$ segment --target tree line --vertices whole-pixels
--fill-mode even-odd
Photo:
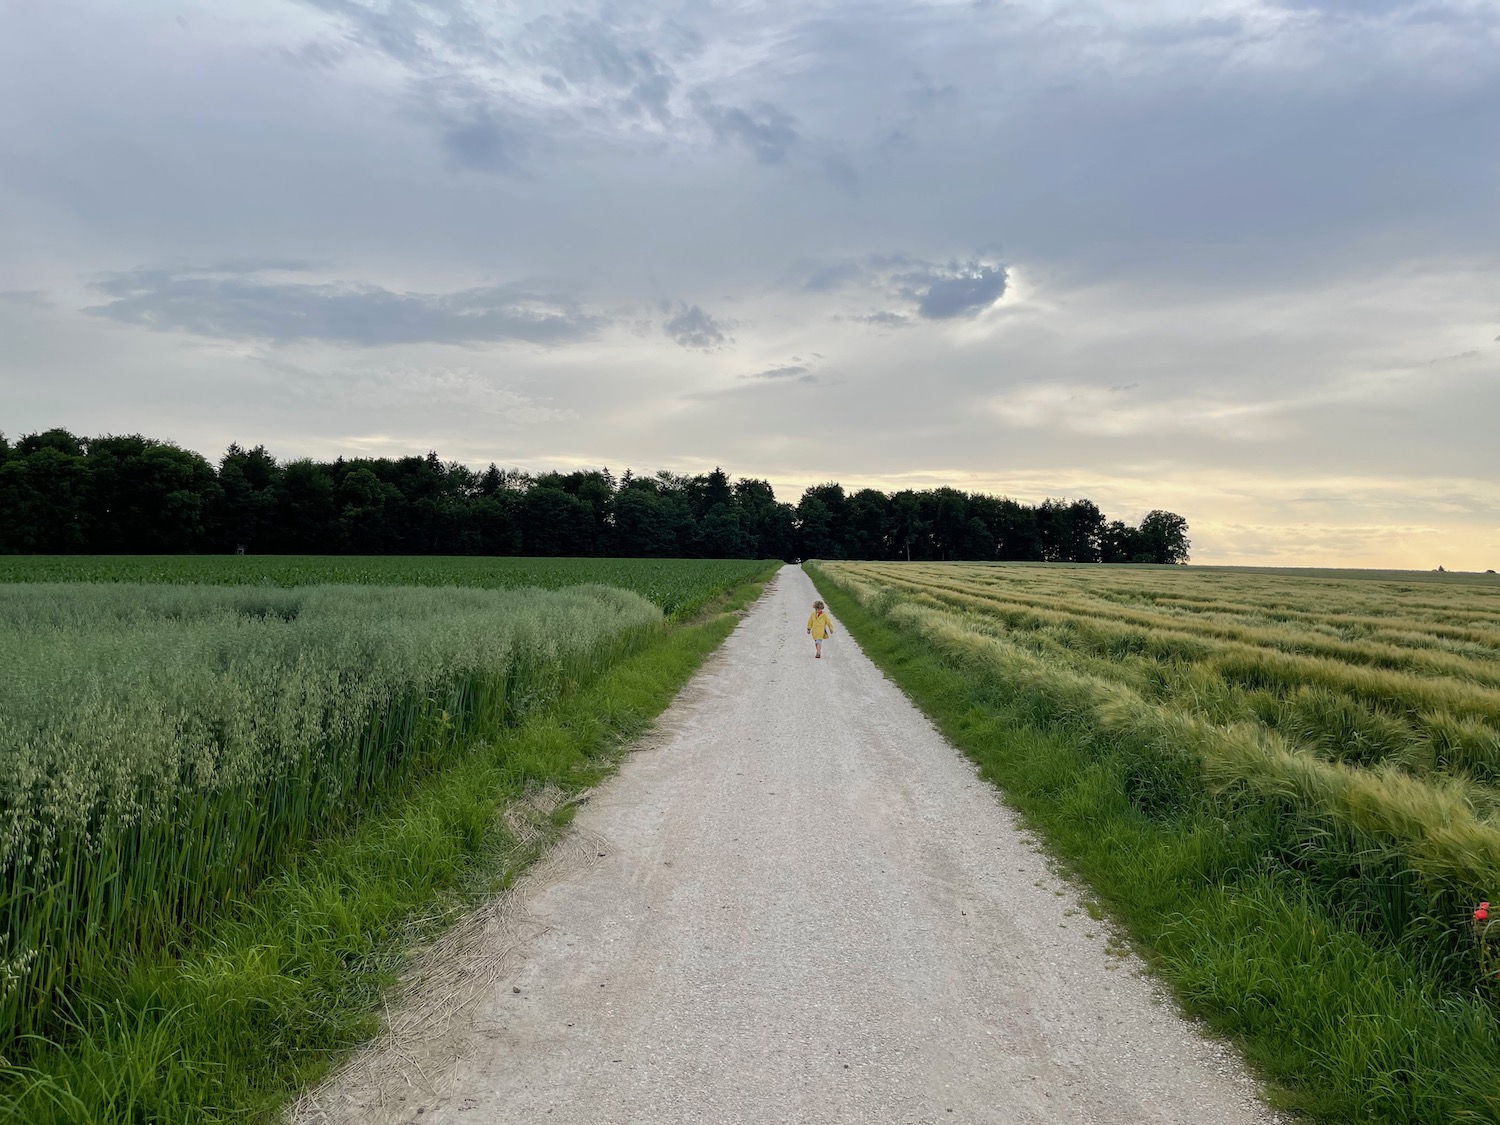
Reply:
[[[613,475],[608,469],[532,474],[490,466],[482,472],[428,453],[425,457],[277,460],[263,447],[230,446],[217,465],[172,443],[136,435],[83,438],[57,428],[10,441],[0,433],[0,553],[131,553],[467,554],[565,556],[820,558],[1180,563],[1189,559],[1188,523],[1178,514],[1153,510],[1137,527],[1107,518],[1091,500],[1047,500],[1038,505],[950,488],[885,493],[871,488],[848,493],[836,482],[808,488],[795,506],[777,500],[769,482],[748,477],[732,481],[720,468],[704,474]]]

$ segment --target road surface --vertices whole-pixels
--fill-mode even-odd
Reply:
[[[391,1013],[392,1032],[297,1107],[303,1125],[563,1123],[661,1125],[940,1122],[1207,1125],[1274,1121],[1236,1055],[1175,1013],[1133,958],[1108,947],[1109,932],[1079,907],[1079,889],[1056,877],[992,789],[840,630],[816,662],[803,626],[816,591],[800,569],[788,566],[661,719],[656,731],[582,807],[569,838],[504,900],[480,915],[432,955],[407,1009]]]

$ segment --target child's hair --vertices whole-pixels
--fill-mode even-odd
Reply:
[[[815,600],[813,604],[813,609],[822,609],[826,608],[824,604],[821,600]]]

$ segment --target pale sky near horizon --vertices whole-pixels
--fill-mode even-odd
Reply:
[[[823,480],[888,488],[950,484],[1028,499],[1087,496],[1121,519],[1165,506],[1189,518],[1197,563],[1500,569],[1500,0],[1231,0],[524,4],[450,0],[0,0],[0,429],[11,435],[52,427],[167,437],[216,459],[228,442],[264,443],[280,457],[423,453],[535,469],[601,465],[767,477],[784,500]]]

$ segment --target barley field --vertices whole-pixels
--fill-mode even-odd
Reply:
[[[1252,1042],[1268,1069],[1305,1088],[1298,1106],[1335,1120],[1500,1120],[1500,928],[1489,917],[1488,902],[1500,894],[1500,584],[1493,576],[1140,567],[820,562],[811,571],[835,606],[882,633],[900,664],[923,667],[929,696],[959,734],[999,716],[980,756],[998,779],[1032,805],[1062,854],[1109,876],[1095,888],[1121,909],[1195,1007]],[[1234,910],[1257,918],[1231,933]],[[1211,900],[1220,917],[1200,917]]]

